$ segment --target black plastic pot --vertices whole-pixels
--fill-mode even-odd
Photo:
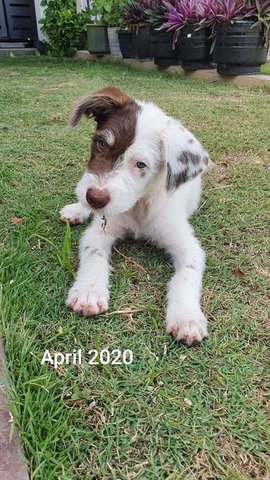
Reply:
[[[173,40],[174,32],[168,32],[157,30],[151,27],[151,46],[152,54],[154,58],[154,64],[164,66],[176,65],[180,65],[181,61],[178,54],[178,49],[176,48],[173,49]]]
[[[118,30],[118,34],[120,50],[123,57],[123,58],[127,59],[136,57],[133,38],[133,33],[130,32],[126,30]]]
[[[179,33],[179,37],[177,43],[178,55],[182,62],[182,67],[187,70],[207,69],[216,67],[213,62],[213,55],[210,53],[212,42],[209,29],[205,28],[197,30],[198,27],[194,25],[186,25]]]
[[[237,21],[232,24],[223,24],[218,26],[216,30],[216,40],[214,52],[214,59],[217,64],[217,71],[222,74],[235,75],[259,73],[261,65],[265,63],[267,59],[267,48],[265,45],[264,28],[259,25],[253,26],[255,21],[251,20],[241,20]]]
[[[88,49],[91,54],[102,55],[106,54],[111,52],[110,51],[108,37],[107,26],[101,25],[87,24],[87,33],[88,45]]]
[[[81,32],[79,38],[77,48],[79,50],[86,50],[87,48],[87,33],[85,32]]]
[[[136,30],[133,34],[134,45],[136,57],[137,58],[141,60],[148,60],[152,59],[151,44],[151,39],[150,28],[147,24],[146,26],[138,26]]]

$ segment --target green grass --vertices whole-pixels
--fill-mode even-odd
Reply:
[[[0,105],[1,198],[2,328],[12,386],[12,408],[17,420],[32,480],[157,479],[269,479],[270,471],[267,462],[270,446],[268,425],[269,403],[267,348],[269,340],[269,111],[270,89],[247,89],[225,84],[211,84],[165,75],[133,70],[121,65],[56,61],[42,58],[24,59],[1,60]],[[172,272],[166,257],[151,246],[140,243],[124,242],[118,248],[144,267],[148,275],[114,253],[110,313],[90,320],[78,317],[65,307],[64,300],[77,264],[77,246],[85,226],[73,227],[70,232],[59,220],[58,210],[68,202],[74,201],[74,188],[83,171],[88,152],[89,134],[95,125],[85,121],[72,132],[65,129],[69,112],[77,98],[108,84],[114,84],[133,96],[154,101],[183,122],[204,143],[216,165],[207,175],[200,211],[191,221],[207,253],[207,267],[204,281],[203,304],[209,320],[210,338],[199,347],[189,348],[176,342],[165,333],[163,325],[166,283]],[[84,349],[118,348],[134,350],[134,363],[129,366],[72,366],[55,369],[39,364],[45,350],[68,352],[80,347]],[[13,217],[24,217],[24,221],[15,225],[10,224]],[[131,307],[137,312],[113,314]],[[244,273],[241,278],[233,273],[238,268]]]

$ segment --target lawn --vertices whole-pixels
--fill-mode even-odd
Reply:
[[[41,58],[12,59],[0,60],[0,84],[1,226],[2,328],[12,386],[12,411],[16,417],[32,480],[101,480],[269,479],[269,363],[266,358],[269,341],[269,202],[270,160],[269,139],[270,89],[248,89],[226,84],[210,84],[157,73],[132,70],[122,65],[55,61]],[[200,211],[192,220],[196,233],[207,253],[207,266],[204,280],[203,305],[209,320],[210,337],[202,345],[190,348],[177,343],[164,332],[163,321],[166,284],[172,272],[167,257],[149,245],[128,241],[118,245],[119,251],[137,264],[114,252],[110,311],[91,320],[79,317],[66,308],[65,299],[77,262],[78,241],[86,226],[73,227],[71,231],[59,221],[58,210],[74,199],[74,188],[84,169],[93,122],[84,121],[74,130],[66,129],[70,108],[76,99],[108,84],[113,84],[136,97],[153,101],[180,120],[205,144],[216,166],[207,173]],[[135,357],[132,365],[63,366],[56,370],[40,363],[45,349],[55,352],[72,352],[73,348],[86,350],[108,348],[131,349]]]

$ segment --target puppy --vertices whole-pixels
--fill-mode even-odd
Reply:
[[[132,232],[134,238],[150,239],[153,243],[167,251],[171,256],[175,272],[169,283],[167,297],[166,330],[178,340],[190,345],[200,341],[207,336],[207,321],[200,307],[200,297],[205,260],[204,253],[187,220],[198,206],[201,192],[201,175],[209,166],[211,162],[207,153],[197,139],[178,121],[171,118],[154,104],[133,99],[115,87],[107,87],[81,100],[77,105],[70,120],[70,127],[76,126],[82,117],[92,118],[96,121],[97,127],[92,139],[91,156],[86,172],[78,183],[76,190],[78,202],[64,207],[60,213],[61,219],[76,224],[86,221],[90,214],[94,214],[93,220],[80,241],[80,264],[76,279],[68,294],[67,305],[77,313],[86,316],[91,316],[105,312],[108,308],[109,296],[109,261],[113,244]]]

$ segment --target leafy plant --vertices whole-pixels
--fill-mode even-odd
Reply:
[[[103,23],[109,26],[118,27],[124,27],[124,20],[123,16],[125,7],[127,4],[127,0],[94,0],[92,8],[92,13],[95,17],[95,22]]]
[[[235,21],[247,18],[254,18],[254,26],[259,24],[264,25],[266,33],[265,34],[266,41],[268,44],[270,25],[270,0],[180,0],[161,0],[159,8],[159,15],[156,15],[156,22],[158,21],[163,30],[179,32],[186,24],[191,24],[198,25],[198,28],[207,27],[212,27],[213,34],[217,24],[222,23],[232,23]],[[152,16],[155,22],[155,16],[152,12]]]
[[[156,28],[161,28],[165,21],[164,15],[166,11],[166,10],[163,4],[160,0],[153,0],[150,7],[146,10],[146,14],[148,22]]]
[[[265,40],[268,45],[269,41],[270,19],[270,0],[213,0],[208,13],[203,20],[202,18],[201,24],[212,27],[212,31],[214,31],[217,24],[222,23],[233,23],[234,21],[251,18],[258,20],[254,22],[254,26],[260,24],[265,26]]]
[[[251,4],[245,0],[216,0],[211,7],[207,17],[205,17],[204,22],[209,25],[215,25],[218,23],[227,23],[242,19],[248,16],[253,14],[255,10]]]
[[[157,2],[150,0],[129,0],[125,8],[123,17],[126,23],[131,26],[139,25],[143,24],[148,23],[149,19],[149,12],[154,4],[155,6]]]
[[[166,0],[162,0],[162,4],[165,10],[164,13],[164,19],[165,21],[162,28],[166,29],[168,31],[178,31],[188,24],[198,25],[207,18],[212,8],[216,2],[213,0],[174,0],[172,3]]]
[[[64,57],[69,57],[74,55],[77,47],[80,35],[85,30],[85,23],[89,22],[90,14],[87,10],[78,15],[76,12],[76,4],[75,0],[41,0],[41,6],[45,7],[45,18],[40,20],[41,30],[48,36],[48,43],[47,41],[48,50],[53,56]]]
[[[270,0],[255,0],[251,3],[255,3],[255,14],[257,18],[257,21],[262,24],[266,27],[266,31],[267,43],[269,43],[270,20]]]

